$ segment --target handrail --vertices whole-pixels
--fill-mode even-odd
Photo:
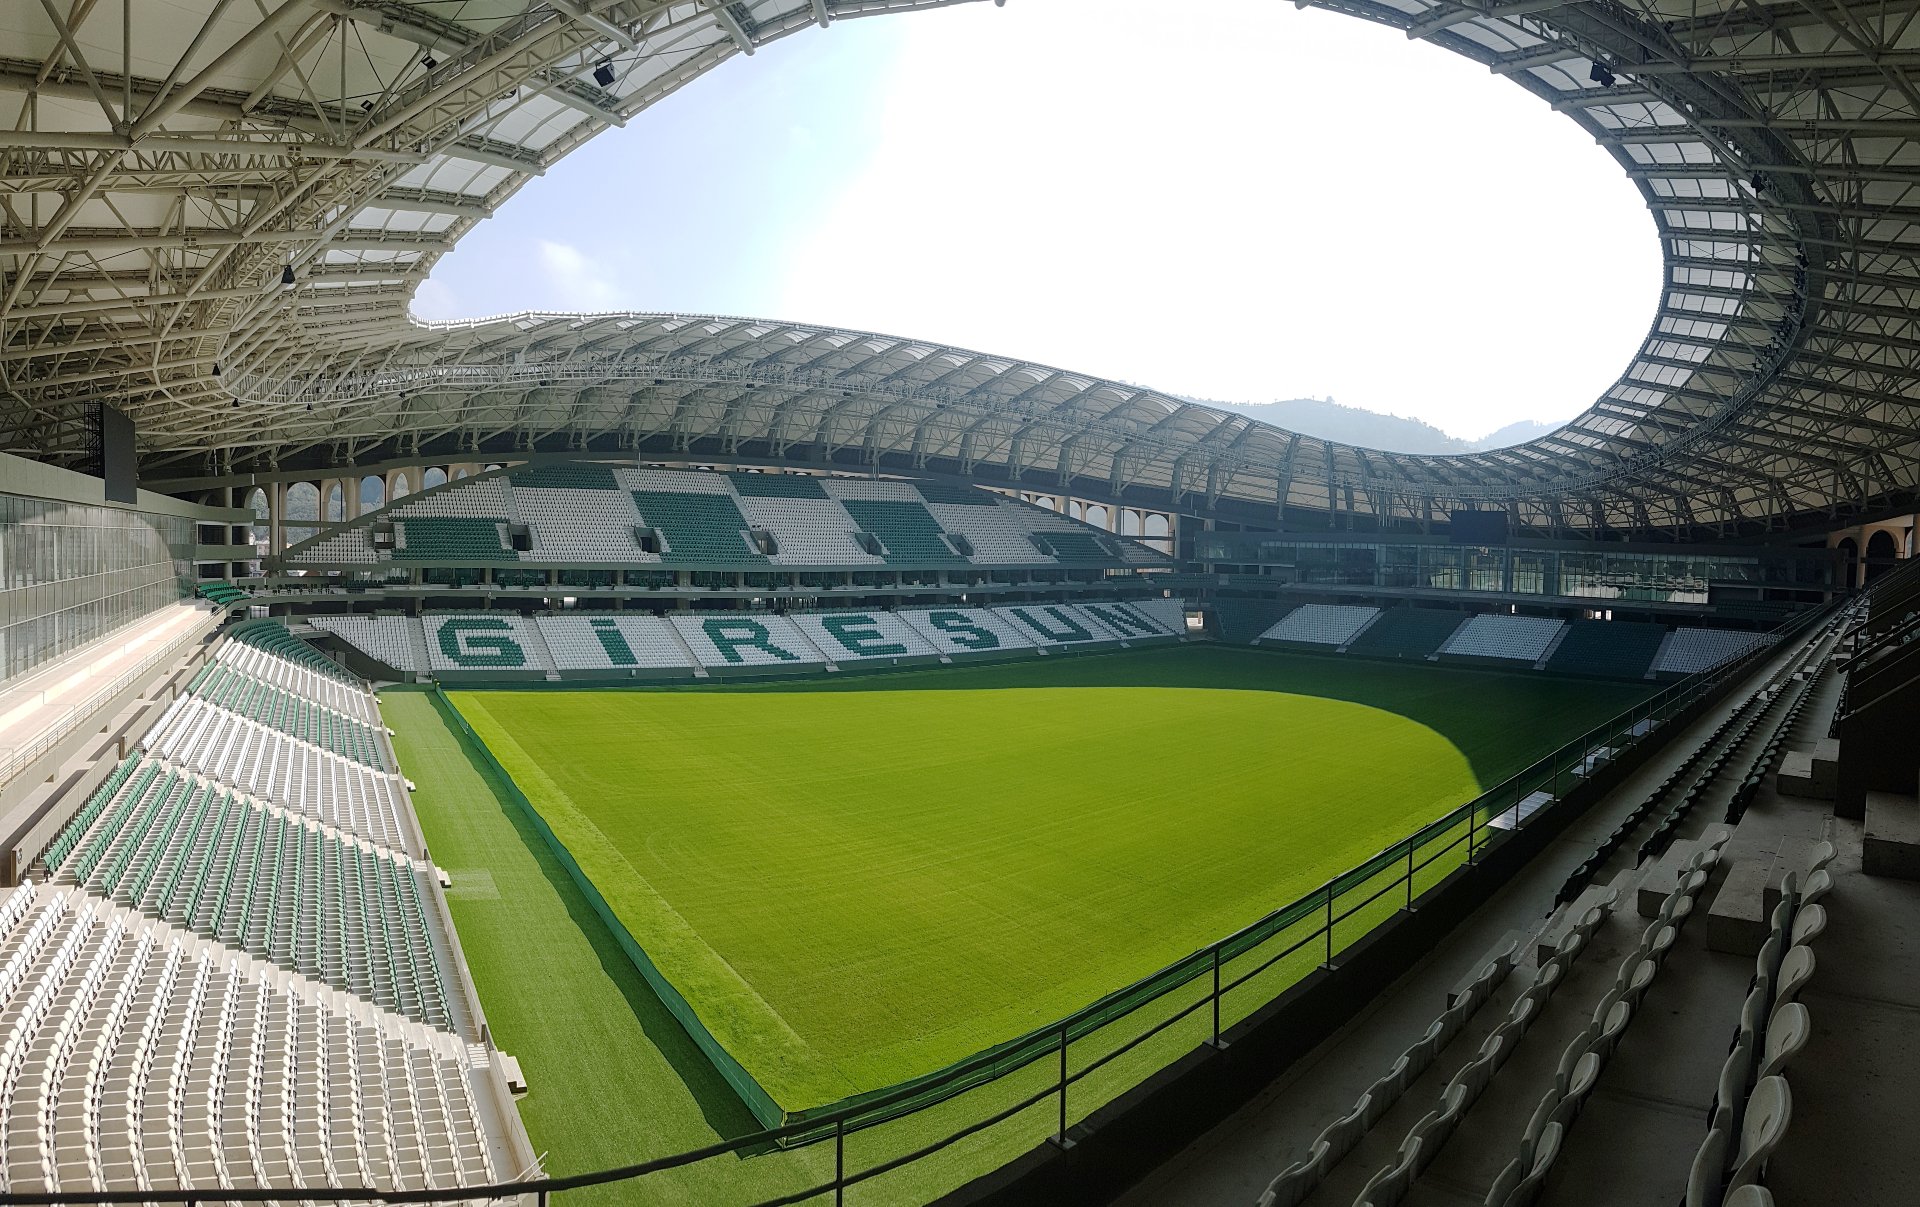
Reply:
[[[418,1190],[342,1187],[238,1188],[0,1193],[0,1207],[9,1204],[155,1203],[197,1205],[208,1201],[289,1202],[475,1203],[531,1194],[542,1205],[555,1193],[644,1177],[733,1153],[831,1139],[836,1152],[833,1180],[754,1204],[773,1207],[833,1194],[930,1155],[1056,1097],[1059,1104],[1057,1138],[1064,1142],[1068,1124],[1068,1091],[1074,1084],[1172,1026],[1210,1006],[1213,1040],[1223,1033],[1221,999],[1291,956],[1319,946],[1328,961],[1374,928],[1336,943],[1339,926],[1400,889],[1411,906],[1418,876],[1465,845],[1468,866],[1552,809],[1546,806],[1522,817],[1520,806],[1530,792],[1547,791],[1557,802],[1563,781],[1583,780],[1622,747],[1642,740],[1777,648],[1770,642],[1714,669],[1676,681],[1345,872],[1240,930],[1045,1027],[933,1074],[954,1088],[935,1097],[926,1077],[799,1120],[686,1151],[619,1167],[562,1177]],[[845,1169],[845,1142],[848,1134],[963,1095],[1057,1053],[1060,1071],[1054,1082],[915,1150],[852,1173]],[[1211,991],[1073,1073],[1067,1059],[1073,1040],[1095,1033],[1211,972]],[[1315,927],[1249,969],[1226,970],[1226,966],[1311,918]],[[1831,611],[1829,607],[1796,616],[1772,631],[1783,639]],[[1395,877],[1353,903],[1346,899],[1391,870]],[[981,1064],[1008,1061],[983,1078]],[[1467,833],[1446,838],[1464,822]]]
[[[1888,627],[1876,631],[1853,651],[1856,660],[1866,657],[1885,647],[1899,643],[1899,639],[1911,636],[1920,631],[1920,611],[1900,618]]]
[[[1838,725],[1875,708],[1884,701],[1899,697],[1920,680],[1920,644],[1911,644],[1890,652],[1872,667],[1869,674],[1849,677],[1844,696],[1844,712],[1837,715]]]

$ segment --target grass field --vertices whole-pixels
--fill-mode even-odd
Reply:
[[[1640,697],[1641,689],[1470,671],[1352,662],[1242,649],[1182,648],[826,680],[663,691],[458,693],[456,702],[627,924],[715,1032],[785,1107],[807,1106],[926,1071],[1058,1016],[1264,914]],[[540,841],[418,693],[391,693],[385,704],[436,861],[452,871],[455,921],[497,1039],[523,1061],[535,1087],[522,1112],[552,1170],[577,1171],[693,1147],[753,1126],[650,993]],[[786,1189],[804,1153],[693,1174],[659,1197],[693,1202]],[[976,1145],[925,1173],[930,1191],[1018,1151],[1018,1140]]]

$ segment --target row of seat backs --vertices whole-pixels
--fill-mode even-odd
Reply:
[[[634,527],[654,527],[665,540],[664,556],[634,551],[633,561],[660,559],[671,565],[755,564],[768,558],[746,538],[749,530],[768,525],[777,545],[788,543],[776,525],[791,522],[822,529],[790,534],[793,545],[809,549],[831,549],[836,535],[847,537],[834,560],[820,565],[867,565],[879,562],[934,565],[1011,564],[1006,550],[976,559],[965,555],[928,507],[936,504],[963,530],[965,511],[993,513],[1047,543],[1024,552],[1020,560],[1033,564],[1110,565],[1163,561],[1159,554],[1068,517],[967,486],[914,481],[820,478],[801,475],[641,469],[581,463],[522,467],[501,475],[459,481],[354,520],[349,528],[323,534],[291,551],[293,563],[367,559],[374,554],[370,539],[341,543],[349,532],[371,533],[375,524],[396,524],[396,560],[469,560],[481,565],[541,558],[531,551],[516,551],[505,535],[510,524],[558,514],[622,519],[607,540],[622,547],[633,542]],[[625,495],[627,500],[612,510],[578,503],[591,494]],[[882,554],[864,553],[851,539],[856,531],[870,532],[881,542]],[[756,509],[751,521],[741,503],[763,500],[801,504],[793,509]],[[558,513],[532,502],[547,497],[563,501]]]
[[[1126,602],[1053,603],[901,610],[852,610],[788,615],[738,612],[679,613],[664,618],[634,613],[590,613],[532,618],[512,612],[429,614],[423,620],[432,669],[444,671],[532,671],[590,669],[813,665],[881,659],[955,657],[1038,648],[1059,648],[1170,640],[1185,636],[1172,617],[1179,614],[1178,600],[1171,607],[1148,610]],[[370,625],[334,630],[349,643],[375,645]],[[370,618],[401,627],[412,622],[408,617]],[[558,644],[566,654],[559,666],[546,653]],[[390,651],[401,644],[396,637],[377,641]]]

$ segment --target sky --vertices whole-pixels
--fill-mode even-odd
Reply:
[[[1612,384],[1645,336],[1661,287],[1658,236],[1642,199],[1613,158],[1537,98],[1465,59],[1360,20],[1265,0],[1214,0],[1201,21],[1170,21],[1163,0],[1011,0],[811,28],[725,65],[572,154],[469,233],[423,285],[413,307],[421,318],[467,318],[529,309],[672,311],[772,318],[913,336],[1228,403],[1311,397],[1419,418],[1469,440],[1515,421],[1570,419]]]

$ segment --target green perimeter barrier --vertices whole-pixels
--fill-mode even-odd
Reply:
[[[430,691],[435,707],[488,769],[506,786],[511,800],[529,820],[652,990],[755,1118],[766,1128],[777,1128],[788,1122],[784,1111],[705,1027],[690,1004],[656,967],[544,819],[438,684]]]
[[[785,1112],[703,1026],[692,1008],[652,963],[513,780],[436,684],[432,690],[438,708],[458,722],[456,730],[506,784],[649,985],[768,1131],[759,1139],[785,1148],[835,1138],[907,1115],[994,1081],[1044,1058],[1060,1059],[1063,1131],[1066,1088],[1171,1025],[1211,1005],[1214,1040],[1223,1030],[1221,1000],[1235,989],[1252,984],[1284,960],[1314,949],[1328,962],[1385,920],[1403,892],[1407,907],[1456,867],[1509,840],[1529,820],[1519,817],[1520,802],[1532,791],[1547,791],[1555,804],[1564,790],[1600,769],[1595,757],[1604,749],[1606,763],[1772,651],[1770,645],[1664,688],[1635,707],[1601,724],[1312,891],[1232,934],[1050,1024],[918,1077],[800,1112]],[[1210,973],[1213,989],[1069,1076],[1064,1052],[1073,1044]],[[1315,927],[1247,968],[1228,968],[1311,918]],[[1823,613],[1815,611],[1775,630],[1782,638],[1809,625]]]

